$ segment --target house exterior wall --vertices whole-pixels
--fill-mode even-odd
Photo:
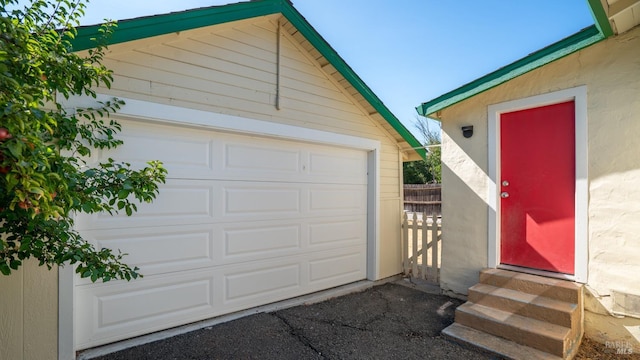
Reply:
[[[45,267],[39,267],[37,261],[29,260],[19,270],[14,272],[9,276],[0,276],[0,288],[2,292],[0,299],[0,358],[5,359],[41,360],[52,359],[57,359],[58,324],[57,267],[50,271]]]
[[[478,271],[488,263],[487,246],[488,189],[489,181],[488,170],[487,109],[489,105],[584,85],[587,89],[589,199],[588,212],[589,219],[588,230],[589,261],[585,311],[586,336],[602,341],[627,341],[640,350],[640,320],[628,317],[618,319],[610,315],[612,308],[612,290],[640,296],[640,286],[637,275],[640,271],[640,242],[637,237],[640,232],[640,186],[640,143],[638,136],[640,128],[640,27],[626,33],[596,44],[441,111],[443,135],[443,232],[447,235],[443,247],[441,285],[444,290],[456,294],[466,294],[468,288],[477,282]],[[462,136],[460,126],[474,125],[474,136],[468,139]]]

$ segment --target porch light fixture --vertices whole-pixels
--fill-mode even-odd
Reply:
[[[473,133],[473,126],[463,126],[462,128],[461,126],[462,133],[465,138],[469,138],[472,137]]]

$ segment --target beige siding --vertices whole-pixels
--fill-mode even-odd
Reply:
[[[269,17],[229,25],[217,26],[114,46],[103,63],[114,70],[114,81],[111,90],[104,89],[99,92],[125,97],[227,114],[373,139],[381,141],[380,184],[382,249],[380,278],[400,273],[398,256],[400,249],[399,233],[400,195],[399,171],[401,167],[398,146],[393,137],[361,107],[351,94],[346,93],[339,83],[327,74],[335,70],[330,65],[324,68],[314,60],[319,54],[309,54],[294,38],[283,31],[281,35],[280,110],[275,109],[276,95],[277,17]]]
[[[39,267],[37,261],[26,261],[23,267],[9,276],[0,276],[0,288],[2,292],[0,299],[0,359],[13,359],[36,360],[57,359],[57,332],[58,328],[57,315],[57,269],[48,271],[46,267]]]
[[[640,243],[637,238],[640,233],[640,186],[640,142],[637,135],[640,131],[640,27],[623,35],[606,40],[513,80],[442,111],[443,125],[443,225],[446,238],[443,248],[442,286],[445,290],[464,294],[468,288],[477,282],[478,271],[487,264],[487,190],[489,182],[487,174],[487,105],[494,104],[583,85],[587,86],[589,185],[588,231],[589,251],[586,327],[587,336],[600,340],[629,341],[634,344],[640,344],[640,321],[632,318],[617,319],[609,315],[611,308],[611,290],[640,295],[640,284],[637,280],[640,272]],[[474,137],[464,139],[459,128],[464,125],[474,125]]]

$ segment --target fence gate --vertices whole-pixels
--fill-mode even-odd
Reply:
[[[405,212],[403,216],[402,227],[403,271],[405,275],[426,280],[435,283],[439,283],[442,233],[441,229],[441,218],[434,213],[430,215],[426,213],[409,213]]]

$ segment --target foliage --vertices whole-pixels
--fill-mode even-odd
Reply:
[[[55,265],[77,264],[76,272],[92,280],[129,279],[139,277],[138,272],[122,262],[123,254],[106,249],[97,249],[85,241],[73,227],[73,213],[117,212],[123,211],[130,216],[136,209],[136,202],[153,200],[158,192],[158,183],[164,182],[166,171],[160,162],[152,161],[143,169],[136,170],[110,159],[103,164],[93,164],[86,161],[96,149],[112,149],[123,143],[115,137],[122,128],[108,117],[124,104],[116,98],[95,108],[65,109],[61,101],[75,95],[96,97],[94,86],[110,86],[112,74],[101,62],[106,48],[103,44],[116,25],[109,22],[101,28],[102,38],[96,40],[96,47],[82,56],[72,52],[71,43],[87,0],[32,0],[22,9],[18,0],[0,0],[0,122],[0,273],[7,275],[19,268],[25,259],[33,258],[50,268]]]
[[[422,160],[404,163],[403,169],[404,181],[405,184],[414,184],[441,183],[441,150],[440,146],[433,146],[441,144],[439,132],[434,131],[430,129],[428,123],[417,119],[416,126],[423,136],[424,143],[427,147],[427,153],[426,160]]]

